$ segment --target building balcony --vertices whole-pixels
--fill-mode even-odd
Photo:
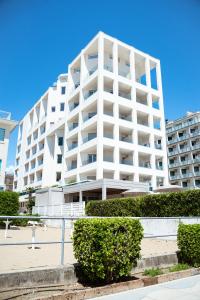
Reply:
[[[91,158],[89,158],[87,159],[82,162],[82,166],[83,166],[94,163],[95,161],[96,163],[96,157],[95,156]]]
[[[180,179],[180,175],[171,175],[169,176],[170,180],[175,180]]]
[[[106,138],[113,139],[113,133],[111,132],[104,132],[103,136]]]
[[[92,134],[94,135],[84,137],[83,139],[83,143],[87,143],[87,142],[92,140],[96,138],[97,136],[97,134]]]
[[[84,99],[85,101],[89,99],[87,98],[89,98],[97,92],[97,89],[94,89],[90,90],[84,93]]]
[[[127,165],[131,165],[132,166],[133,165],[133,161],[129,159],[121,159],[120,162],[120,164]]]
[[[113,155],[104,154],[103,159],[103,161],[108,162],[114,163],[113,162]]]
[[[190,134],[191,137],[194,137],[200,135],[200,130],[197,130],[191,133]]]
[[[106,71],[113,72],[113,67],[111,63],[105,63],[104,66],[104,68]]]
[[[200,171],[194,171],[194,175],[198,177],[200,176]]]
[[[196,144],[190,148],[192,148],[192,150],[194,150],[199,149],[200,147],[200,143]]]
[[[168,133],[179,130],[186,127],[196,124],[200,122],[200,118],[195,118],[190,121],[188,121],[182,122],[183,123],[177,125],[173,125],[172,127],[166,129],[167,133]]]
[[[190,147],[188,146],[185,147],[181,149],[179,149],[179,153],[182,153],[190,151]]]
[[[72,143],[74,144],[70,144],[68,147],[68,151],[69,151],[78,147],[78,143]]]
[[[69,108],[70,112],[74,110],[75,108],[79,106],[79,103],[71,103],[73,104],[69,104]]]
[[[74,122],[76,123],[69,124],[68,129],[69,127],[69,131],[71,131],[76,128],[78,127],[78,122]]]
[[[90,76],[94,73],[96,73],[94,72],[98,69],[98,65],[96,65],[88,71],[89,76]]]
[[[123,98],[130,100],[131,100],[131,93],[120,91],[119,91],[118,95]]]
[[[162,145],[160,144],[154,143],[154,145],[155,149],[162,150]]]
[[[91,112],[89,113],[83,117],[83,121],[85,122],[93,117],[97,115],[97,112]]]
[[[119,140],[123,142],[132,143],[133,142],[132,137],[126,136],[119,136]]]
[[[180,176],[182,179],[187,178],[193,177],[193,174],[190,172],[186,172],[188,173],[182,174]]]
[[[193,159],[193,163],[200,163],[200,157],[197,157]]]
[[[151,169],[151,165],[150,162],[139,162],[139,167]]]

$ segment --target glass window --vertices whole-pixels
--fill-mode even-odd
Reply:
[[[61,179],[61,172],[57,172],[56,175],[56,182],[60,181]]]
[[[63,137],[58,137],[58,144],[59,146],[63,146]]]
[[[60,103],[60,111],[64,111],[65,105],[65,103]]]
[[[2,164],[2,160],[0,158],[0,170],[1,172]]]
[[[52,106],[51,109],[52,112],[55,112],[56,110],[55,106]]]
[[[61,87],[61,93],[62,95],[65,94],[66,91],[66,87]]]
[[[5,137],[5,129],[4,128],[0,128],[0,141],[4,141]]]
[[[60,164],[62,163],[62,156],[63,155],[59,154],[57,156],[57,163]]]

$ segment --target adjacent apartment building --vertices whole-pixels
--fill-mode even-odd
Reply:
[[[14,183],[15,190],[22,191],[31,186],[36,188],[51,186],[58,184],[65,185],[74,182],[92,182],[104,179],[108,179],[118,182],[146,183],[152,188],[162,185],[168,184],[168,175],[165,126],[161,73],[159,60],[137,49],[101,32],[100,31],[69,65],[67,74],[61,74],[55,84],[47,90],[20,122],[16,158],[16,165]]]
[[[185,116],[181,118],[174,121],[167,122],[166,126],[167,138],[168,155],[169,177],[171,184],[180,185],[185,188],[191,188],[200,187],[200,112],[188,112]]]
[[[18,122],[11,120],[11,113],[3,111],[0,111],[0,190],[4,190],[5,188],[5,174],[7,158],[8,149],[9,141],[10,134],[16,126]]]

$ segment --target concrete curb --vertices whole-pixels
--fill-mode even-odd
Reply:
[[[31,270],[26,270],[15,272],[12,271],[7,273],[0,273],[0,290],[13,287],[31,287],[35,285],[56,284],[64,283],[67,284],[72,284],[76,282],[77,282],[77,280],[74,267],[73,265],[67,265],[63,267],[47,268],[39,268]]]
[[[28,287],[40,285],[53,284],[63,284],[67,285],[78,282],[76,277],[74,265],[67,265],[63,267],[55,267],[31,269],[20,271],[13,271],[6,273],[0,273],[0,289],[4,289],[14,287]],[[164,255],[152,257],[145,257],[138,261],[138,266],[132,270],[133,273],[138,273],[142,271],[147,268],[158,267],[158,266],[163,268],[168,267],[177,263],[178,261],[176,253],[172,253]]]
[[[105,286],[94,288],[89,288],[84,290],[69,292],[64,292],[64,293],[51,296],[47,297],[41,297],[37,299],[50,300],[77,300],[90,299],[96,297],[112,294],[114,293],[123,292],[131,289],[135,289],[147,286],[174,280],[183,278],[200,274],[200,268],[198,269],[193,269],[185,270],[177,272],[165,274],[154,277],[147,277],[139,279],[129,281],[125,282],[116,283]]]

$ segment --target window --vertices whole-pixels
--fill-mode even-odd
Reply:
[[[57,182],[61,180],[61,172],[56,172],[56,182]]]
[[[4,128],[0,128],[0,141],[4,141],[5,137],[5,129]]]
[[[55,112],[56,110],[55,106],[52,106],[51,109],[52,112]]]
[[[61,94],[64,95],[66,91],[66,87],[61,87]]]
[[[63,137],[58,137],[58,144],[59,146],[63,146]]]
[[[62,154],[58,154],[57,157],[57,163],[60,164],[62,163]]]
[[[30,145],[31,141],[31,137],[30,135],[27,139],[27,144]]]
[[[60,103],[60,111],[64,111],[65,105],[65,103]]]
[[[0,170],[1,172],[2,164],[2,160],[0,158]]]

